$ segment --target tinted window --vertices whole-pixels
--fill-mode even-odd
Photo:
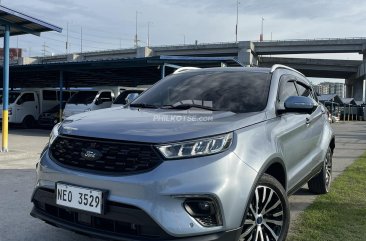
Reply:
[[[300,96],[312,97],[311,94],[311,90],[309,88],[302,85],[298,83],[296,85],[299,95]]]
[[[76,93],[69,99],[68,103],[73,104],[88,104],[92,103],[94,99],[98,92],[99,91],[80,91]]]
[[[261,111],[266,107],[270,83],[268,73],[249,72],[239,71],[213,71],[197,72],[195,71],[168,76],[152,87],[132,104],[147,104],[156,105],[161,107],[165,105],[170,106],[175,106],[180,103],[190,103],[198,105],[203,105],[211,107],[216,110],[238,112],[236,113]]]
[[[62,97],[63,101],[68,101],[70,97],[71,97],[73,93],[69,91],[63,91],[62,93]],[[60,91],[57,91],[57,99],[59,102],[60,98]]]
[[[127,104],[126,101],[126,97],[130,94],[137,93],[135,94],[140,94],[144,91],[142,90],[125,90],[127,91],[123,91],[116,99],[113,103],[116,104],[120,104],[124,105]]]
[[[112,101],[112,93],[110,92],[103,92],[99,95],[99,99],[104,101],[105,102]]]
[[[28,102],[35,101],[34,94],[32,93],[26,93],[22,95],[18,101],[19,102],[16,104],[21,104],[25,102]]]
[[[288,97],[291,96],[296,96],[298,95],[297,92],[295,85],[293,81],[287,81],[281,85],[281,89],[279,97],[280,102],[285,102]]]
[[[42,91],[43,95],[43,100],[57,100],[56,91],[48,90],[44,90]]]
[[[10,104],[14,103],[17,98],[20,94],[20,92],[9,92],[9,98],[8,103]],[[3,97],[1,93],[0,95],[0,104],[4,103],[3,102]]]

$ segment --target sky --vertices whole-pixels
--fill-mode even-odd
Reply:
[[[63,33],[42,33],[41,37],[28,35],[11,38],[11,47],[24,48],[23,56],[39,56],[66,53],[66,46],[67,34],[69,45],[68,52],[80,52],[82,47],[83,52],[109,49],[132,48],[134,44],[134,38],[136,30],[136,10],[137,12],[137,33],[140,46],[146,46],[149,32],[150,46],[158,46],[183,44],[202,43],[234,42],[237,13],[237,0],[100,0],[1,0],[2,5],[28,14],[63,28]],[[363,25],[366,21],[366,0],[306,0],[240,0],[238,11],[238,41],[259,40],[263,16],[264,40],[272,40],[366,37]],[[318,58],[361,59],[360,54],[335,54],[311,56]]]

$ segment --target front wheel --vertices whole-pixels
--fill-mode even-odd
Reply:
[[[246,209],[246,213],[241,236],[240,235],[239,241],[284,241],[286,238],[290,221],[290,212],[286,192],[280,183],[272,176],[264,174],[259,180]]]
[[[35,119],[34,120],[33,116],[26,116],[23,120],[22,124],[23,128],[27,129],[34,128],[36,124]]]

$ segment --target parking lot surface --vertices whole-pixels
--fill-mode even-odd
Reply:
[[[30,200],[35,180],[35,165],[39,155],[48,141],[49,130],[29,130],[15,129],[10,131],[9,142],[10,153],[0,153],[0,241],[17,241],[21,240],[28,241],[40,241],[44,240],[51,241],[80,240],[78,241],[97,240],[50,226],[39,220],[32,218],[29,214],[32,207]],[[341,122],[333,125],[336,135],[336,147],[333,160],[333,175],[337,176],[349,165],[366,150],[366,122]],[[290,198],[290,203],[292,222],[296,219],[297,215],[309,205],[316,197],[308,192],[306,185],[298,192]]]

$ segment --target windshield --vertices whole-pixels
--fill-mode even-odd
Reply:
[[[76,93],[69,99],[68,104],[88,104],[92,103],[96,96],[98,92],[99,91],[80,91]]]
[[[144,91],[142,90],[126,90],[122,92],[116,99],[113,103],[114,104],[120,104],[124,105],[127,104],[126,99],[126,98],[129,94],[138,93],[136,94],[140,94]]]
[[[9,102],[7,103],[11,104],[14,103],[17,98],[20,94],[20,92],[9,92]],[[4,103],[3,102],[3,96],[1,92],[0,97],[0,104]]]
[[[261,111],[266,107],[269,90],[270,82],[268,73],[236,71],[212,71],[183,73],[169,76],[163,79],[157,84],[138,98],[131,106],[146,106],[150,105],[159,108],[168,108],[166,107],[176,108],[186,106],[198,107],[203,105],[207,109],[240,113]]]

